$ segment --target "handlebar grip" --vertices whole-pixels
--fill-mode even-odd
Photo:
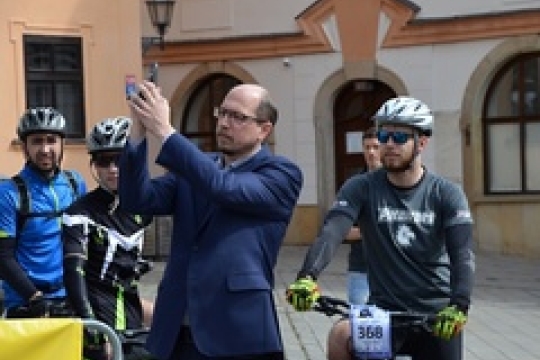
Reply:
[[[335,298],[327,296],[320,296],[317,300],[318,303],[324,304],[328,304],[334,306],[344,307],[348,308],[350,305],[347,301],[337,298]]]

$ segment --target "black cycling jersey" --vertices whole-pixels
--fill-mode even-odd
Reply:
[[[138,292],[137,283],[141,273],[143,236],[144,228],[151,223],[152,217],[128,214],[115,206],[115,197],[104,189],[99,187],[78,200],[67,209],[63,217],[64,271],[67,294],[78,316],[86,318],[95,318],[108,324],[117,330],[142,328],[142,308]]]

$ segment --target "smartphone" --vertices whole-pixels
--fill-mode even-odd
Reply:
[[[150,66],[147,78],[147,80],[155,84],[157,83],[158,73],[159,66],[157,62],[155,62],[150,65]]]
[[[157,83],[158,73],[158,71],[159,67],[157,62],[155,62],[150,65],[146,80],[151,82],[155,84]],[[128,78],[126,78],[126,96],[128,100],[130,96],[130,95],[134,93],[135,93],[136,89],[135,78],[132,76]],[[144,97],[141,92],[139,92],[138,96],[144,99]]]

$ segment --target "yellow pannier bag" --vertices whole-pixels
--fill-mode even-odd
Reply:
[[[37,319],[0,319],[0,360],[78,360],[82,358],[82,334],[83,324],[79,319],[71,318],[41,318]]]

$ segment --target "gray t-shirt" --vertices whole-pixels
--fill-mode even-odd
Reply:
[[[367,271],[367,267],[365,259],[365,255],[364,253],[362,239],[351,242],[350,247],[350,251],[348,257],[348,266],[347,270],[350,272],[359,272],[364,273]]]
[[[302,271],[309,273],[311,268],[315,274],[327,265],[332,255],[331,246],[333,235],[347,232],[353,222],[357,222],[362,232],[370,286],[370,303],[393,310],[410,310],[424,312],[434,312],[447,305],[451,295],[450,282],[450,264],[445,242],[445,228],[455,225],[472,223],[468,202],[461,188],[449,181],[426,171],[422,179],[414,187],[405,189],[395,187],[388,181],[386,170],[382,169],[354,176],[345,183],[337,194],[335,203],[327,215],[326,220],[338,219],[340,229],[330,236],[323,231],[313,246],[319,249],[310,249]]]

